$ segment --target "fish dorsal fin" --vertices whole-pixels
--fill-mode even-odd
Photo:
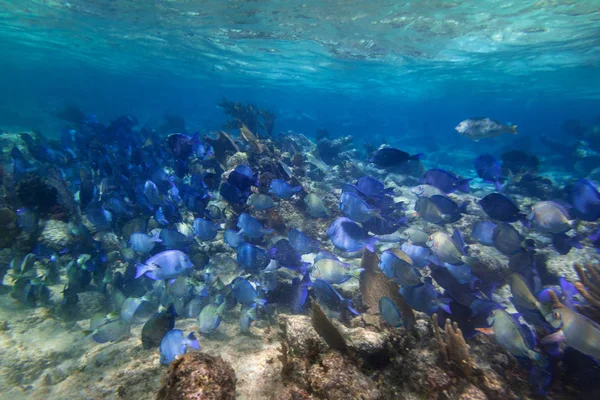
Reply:
[[[457,229],[455,229],[451,237],[461,252],[466,255],[466,247],[462,233]]]

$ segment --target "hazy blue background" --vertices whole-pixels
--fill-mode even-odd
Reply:
[[[600,115],[600,2],[521,2],[514,4],[492,0],[477,2],[423,1],[404,4],[388,1],[329,1],[325,2],[265,1],[75,1],[65,2],[20,0],[0,3],[0,129],[37,128],[52,136],[63,127],[53,114],[67,104],[76,104],[105,121],[125,113],[133,114],[142,122],[156,127],[165,113],[183,114],[191,129],[203,131],[218,129],[226,117],[215,105],[222,98],[252,102],[277,112],[276,133],[290,129],[312,136],[317,128],[326,128],[333,136],[352,135],[358,140],[386,137],[389,142],[414,146],[420,136],[425,142],[475,147],[475,151],[523,142],[525,136],[535,140],[540,135],[562,135],[561,124],[568,119],[578,119],[588,126]],[[473,116],[485,116],[519,125],[519,136],[474,144],[458,136],[452,128],[461,120]]]

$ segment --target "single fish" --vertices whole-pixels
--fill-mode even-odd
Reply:
[[[470,192],[469,183],[472,178],[465,179],[458,176],[451,172],[441,169],[430,169],[424,173],[424,174],[420,179],[419,183],[430,185],[436,187],[445,193],[452,193],[458,190],[466,193]]]
[[[449,198],[443,195],[434,195],[430,197],[420,197],[415,204],[415,210],[420,217],[429,222],[442,225],[446,223],[452,223],[458,221],[461,217],[466,207],[466,203],[460,206]]]
[[[309,193],[303,200],[307,208],[309,215],[315,218],[325,218],[329,216],[329,213],[327,209],[324,205],[323,202],[319,196],[313,193]]]
[[[153,250],[156,244],[156,243],[160,243],[163,241],[159,238],[159,234],[158,232],[151,236],[144,233],[133,233],[130,237],[129,243],[132,249],[136,252],[140,254],[145,254]]]
[[[582,249],[583,247],[579,240],[579,237],[576,236],[572,237],[569,236],[564,233],[552,234],[552,244],[555,249],[559,254],[564,255],[568,254],[572,248]]]
[[[159,350],[160,348],[160,363],[164,365],[169,365],[177,358],[182,356],[187,352],[188,348],[199,350],[200,348],[199,344],[192,331],[187,337],[184,337],[183,331],[176,329],[172,329],[166,333],[160,343]]]
[[[404,242],[400,247],[401,250],[409,256],[412,260],[414,266],[418,268],[422,268],[430,264],[431,261],[437,262],[436,257],[432,253],[428,246],[423,247]],[[427,240],[429,242],[429,235]]]
[[[320,247],[318,242],[312,239],[303,233],[295,229],[291,229],[288,235],[289,241],[296,251],[297,251],[301,254],[315,253],[319,251]]]
[[[248,191],[243,191],[234,185],[228,182],[224,182],[226,183],[221,184],[219,192],[222,198],[231,204],[244,204],[251,193]]]
[[[558,331],[541,339],[541,344],[547,344],[564,342],[575,349],[597,360],[600,360],[600,325],[580,314],[568,308],[568,307],[554,307],[550,322],[554,328],[559,329]]]
[[[271,183],[268,193],[272,194],[279,198],[284,199],[289,199],[295,194],[302,190],[302,186],[292,186],[286,182],[278,179],[274,179]]]
[[[584,179],[580,179],[568,190],[569,200],[573,207],[573,210],[576,217],[584,221],[597,221],[600,217],[600,194],[594,184],[590,180]]]
[[[241,277],[237,277],[231,282],[232,293],[235,300],[246,306],[251,306],[255,303],[263,307],[266,303],[266,300],[258,297],[259,294],[255,287],[252,283],[245,279]]]
[[[241,311],[240,316],[240,330],[244,333],[249,332],[252,322],[257,319],[257,308],[255,304],[251,306],[244,306]]]
[[[538,300],[533,294],[523,276],[517,273],[514,273],[509,276],[509,283],[513,297],[512,301],[514,304],[524,308],[528,310],[537,310],[541,311],[542,309],[541,303]]]
[[[497,342],[510,353],[516,357],[529,359],[539,365],[543,365],[547,364],[546,358],[541,354],[532,349],[535,345],[535,338],[533,333],[525,326],[519,324],[513,316],[501,309],[494,309],[488,319],[488,323],[491,324],[491,328],[475,328],[479,331],[488,334],[493,333]]]
[[[153,280],[160,280],[173,278],[194,268],[194,265],[186,254],[178,250],[168,250],[155,255],[146,260],[145,264],[138,264],[135,278],[139,278],[140,276],[144,275]]]
[[[242,233],[248,237],[258,239],[264,236],[273,232],[273,229],[265,228],[263,226],[258,220],[243,212],[238,219],[237,227],[240,228],[239,233]]]
[[[196,218],[193,222],[192,226],[194,235],[201,241],[209,241],[214,239],[217,235],[218,230],[218,226],[211,221],[201,218]]]
[[[515,203],[515,202],[505,195],[498,193],[491,193],[482,198],[479,202],[480,205],[486,214],[492,219],[504,222],[516,222],[520,220],[522,221],[526,219],[526,214],[521,213],[519,208]]]
[[[242,243],[237,247],[236,251],[237,257],[237,261],[240,267],[245,269],[248,272],[257,272],[265,268],[269,264],[269,259],[266,251],[263,249],[251,244],[247,243]]]
[[[430,315],[437,311],[440,307],[449,312],[447,303],[439,299],[440,293],[435,290],[429,278],[419,285],[411,286],[402,286],[399,291],[412,309],[429,314]]]
[[[396,148],[387,147],[377,150],[369,160],[369,162],[381,167],[392,167],[401,165],[406,163],[409,161],[417,161],[423,158],[423,154],[418,154],[412,155]]]
[[[289,269],[296,270],[303,274],[309,266],[309,264],[302,261],[302,257],[300,253],[295,250],[295,249],[287,239],[279,239],[268,252],[268,255],[271,260],[275,260],[278,264]]]
[[[244,240],[243,234],[231,229],[227,229],[224,233],[224,240],[227,245],[235,249],[237,249],[241,244],[245,243],[245,238]]]
[[[392,327],[397,328],[403,325],[403,321],[402,316],[400,312],[394,302],[387,297],[383,296],[379,301],[379,312],[387,324]]]
[[[494,244],[492,238],[495,230],[497,226],[495,223],[487,221],[478,221],[473,228],[471,232],[470,236],[478,242],[486,246],[493,246]]]
[[[321,279],[316,279],[313,283],[312,289],[318,301],[335,311],[342,313],[348,311],[355,315],[361,315],[351,307],[351,300],[343,298],[343,297],[335,288],[325,281]]]
[[[161,229],[159,236],[163,246],[164,246],[169,250],[182,250],[192,243],[193,239],[178,231],[170,229]],[[192,234],[194,232],[189,232]]]
[[[198,330],[200,333],[207,334],[211,333],[218,328],[221,321],[221,316],[227,306],[225,302],[218,306],[214,304],[209,304],[204,307],[200,312],[198,316]]]
[[[363,176],[357,180],[355,186],[363,195],[368,196],[377,196],[394,195],[394,188],[385,188],[384,184],[378,180],[369,176]]]
[[[248,166],[244,165],[239,165],[228,175],[228,183],[229,183],[237,188],[241,191],[248,191],[253,186],[258,186],[258,173],[254,173]]]
[[[92,317],[90,324],[90,331],[85,333],[89,333],[94,341],[98,343],[104,343],[117,341],[129,333],[129,324],[121,320],[118,314],[111,314],[105,315],[99,314]]]
[[[292,284],[290,302],[292,312],[296,314],[301,312],[308,296],[308,288],[313,285],[308,272],[306,272],[301,279],[295,276],[292,280]]]
[[[551,233],[555,234],[564,233],[577,226],[577,221],[569,219],[569,214],[566,209],[557,203],[550,201],[540,201],[533,206],[532,209],[527,218],[535,229],[541,232]]]
[[[331,284],[341,284],[353,277],[358,277],[363,269],[349,270],[349,264],[342,262],[336,259],[324,258],[315,262],[312,272],[312,276],[316,279],[321,279]]]
[[[431,235],[427,245],[435,256],[436,255],[440,262],[446,262],[453,265],[459,265],[464,263],[468,265],[474,262],[474,259],[468,256],[465,250],[465,246],[459,231],[456,230],[452,237],[444,232],[436,232]]]
[[[502,190],[502,185],[500,181],[501,177],[501,166],[497,159],[491,155],[486,154],[476,158],[474,162],[475,166],[475,170],[480,178],[487,182],[493,183],[498,191]]]
[[[266,210],[271,208],[275,206],[276,204],[270,196],[264,194],[258,193],[252,193],[249,197],[245,205],[251,206],[251,208],[258,210]]]
[[[121,308],[120,316],[121,320],[126,323],[131,324],[135,316],[138,320],[145,312],[148,316],[148,310],[151,309],[151,302],[149,296],[143,296],[138,298],[131,297],[126,299]]]
[[[419,197],[430,197],[434,195],[443,195],[444,193],[443,191],[432,185],[425,184],[421,184],[412,188],[411,191],[413,193]]]
[[[409,242],[410,244],[418,246],[425,247],[429,239],[429,234],[417,228],[409,227],[403,231],[400,235],[401,238]]]
[[[161,341],[168,331],[174,329],[175,323],[175,318],[178,316],[172,303],[168,309],[162,310],[153,314],[146,322],[143,327],[141,333],[141,338],[144,350],[154,347],[159,346]]]
[[[162,201],[160,193],[158,188],[156,184],[149,180],[145,182],[144,187],[144,195],[148,201],[152,204],[156,206],[161,204]]]
[[[398,249],[392,249],[390,250],[385,250],[382,254],[378,266],[386,276],[401,285],[406,285],[410,286],[419,284],[421,281],[421,273],[413,266],[411,258],[405,253]]]
[[[493,246],[502,253],[509,256],[513,255],[521,251],[525,248],[529,249],[533,248],[533,242],[531,239],[525,240],[513,226],[507,223],[499,223],[494,230],[492,236]]]
[[[334,221],[327,231],[327,233],[335,247],[350,252],[357,251],[365,247],[370,251],[374,251],[374,244],[377,240],[377,238],[368,235],[363,228],[348,218],[340,217]]]
[[[339,208],[345,216],[356,222],[362,223],[373,217],[380,217],[380,212],[378,209],[372,208],[358,195],[348,192],[343,192],[340,198]]]
[[[470,118],[459,123],[454,129],[461,135],[477,142],[481,139],[497,137],[506,134],[517,135],[517,125],[506,125],[489,118]]]

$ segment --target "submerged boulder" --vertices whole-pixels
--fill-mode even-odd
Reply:
[[[235,399],[236,393],[236,377],[233,368],[220,357],[211,356],[200,352],[190,352],[176,360],[170,365],[157,396],[157,400],[182,399],[221,400]]]

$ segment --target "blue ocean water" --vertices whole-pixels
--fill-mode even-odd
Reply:
[[[360,176],[353,168],[395,186],[396,200],[404,202],[408,224],[431,233],[459,228],[467,235],[476,221],[490,218],[476,204],[494,188],[477,177],[473,162],[479,155],[490,154],[499,159],[509,151],[521,151],[540,160],[527,189],[520,174],[503,170],[507,191],[525,214],[540,201],[557,200],[575,206],[568,187],[580,178],[594,186],[600,179],[600,1],[455,1],[433,0],[405,2],[388,1],[196,0],[24,0],[0,2],[0,132],[4,133],[2,161],[10,181],[3,190],[2,206],[14,216],[23,205],[6,194],[16,188],[12,133],[31,132],[51,140],[60,140],[69,129],[92,135],[81,126],[58,116],[65,107],[74,106],[106,125],[125,114],[137,117],[132,143],[104,143],[102,133],[95,133],[110,163],[139,147],[148,164],[125,165],[126,172],[107,172],[98,156],[89,155],[87,144],[74,149],[76,160],[69,163],[29,159],[44,166],[32,172],[47,181],[50,167],[58,167],[75,203],[91,221],[92,212],[81,206],[83,169],[90,169],[93,201],[102,219],[104,207],[112,212],[107,231],[114,235],[114,248],[129,249],[123,227],[131,219],[159,220],[157,208],[168,221],[157,228],[183,231],[177,224],[204,217],[204,211],[172,200],[169,181],[183,195],[190,182],[191,170],[175,178],[173,159],[164,146],[149,151],[142,128],[157,129],[167,115],[182,116],[191,137],[194,132],[214,137],[231,118],[219,104],[224,99],[272,111],[275,116],[274,142],[284,163],[298,173],[283,139],[300,133],[316,144],[323,129],[332,140],[351,136],[354,160],[326,162],[336,169],[325,180],[306,174],[289,181],[324,198],[330,213],[315,233],[330,251],[334,248],[326,230],[340,213],[337,204],[343,183],[355,183]],[[473,195],[455,194],[452,201],[469,203],[470,209],[459,223],[440,227],[412,218],[416,197],[409,192],[420,176],[397,180],[385,169],[375,170],[367,159],[383,144],[414,154],[423,153],[422,169],[442,168],[472,179]],[[538,292],[558,284],[561,276],[573,283],[579,278],[570,264],[594,262],[598,240],[587,238],[597,230],[597,219],[568,216],[582,221],[568,235],[582,241],[582,246],[560,255],[551,245],[557,237],[510,220],[526,238],[531,238],[552,266],[539,272]],[[63,300],[69,262],[90,252],[95,263],[106,264],[106,235],[92,242],[37,253],[38,260],[47,264],[53,252],[64,257],[51,304],[57,308]],[[508,125],[517,125],[518,133],[473,141],[454,131],[459,121],[484,116]],[[236,228],[237,217],[246,206],[225,200],[220,189],[207,184],[206,195],[227,215],[219,221],[223,228]],[[44,373],[38,371],[23,378],[4,373],[0,386],[8,392],[33,390],[39,398]],[[313,226],[312,219],[299,211],[282,219],[289,223],[282,231],[269,215],[258,213],[261,222],[286,237],[287,229]],[[227,129],[244,151],[253,174],[273,173],[234,129]],[[8,245],[3,268],[14,258],[31,252],[42,241],[33,235],[25,246],[17,239]],[[157,181],[160,200],[144,209],[135,188],[149,180]],[[73,223],[69,216],[35,211],[36,229],[55,219]],[[482,259],[494,259],[506,268],[510,257],[479,245]],[[128,209],[121,214],[99,194],[104,178],[111,180],[106,189],[115,202]],[[127,259],[123,249],[117,260],[133,267],[147,258],[138,254]],[[236,165],[225,160],[215,174],[219,183]],[[126,297],[139,297],[151,290],[149,284],[127,291]],[[278,247],[262,237],[248,242],[268,250]],[[80,292],[106,292],[95,275],[93,284]],[[147,171],[166,167],[163,173],[171,177],[161,182]],[[574,374],[566,367],[554,373],[555,381]],[[554,383],[554,395],[559,399],[568,384]],[[552,328],[533,324],[539,339]],[[253,186],[265,194],[269,186],[259,180]],[[210,158],[201,168],[203,174],[215,167]],[[201,249],[220,260],[222,250]],[[17,286],[5,278],[6,296]],[[490,278],[495,284],[506,285],[506,276]],[[34,311],[19,303],[20,317]],[[4,313],[0,319],[10,326],[13,315]],[[290,202],[295,210],[305,210],[304,202]],[[303,276],[298,267],[294,270],[297,286]],[[591,207],[600,207],[600,199],[590,198]],[[50,398],[60,398],[59,390],[52,388]],[[61,362],[82,354],[62,355]],[[583,348],[586,357],[600,354]],[[244,396],[252,399],[255,393],[248,389]],[[158,244],[152,255],[166,249]],[[78,385],[67,379],[70,390]],[[116,178],[126,174],[126,184]],[[89,338],[86,351],[94,349]]]

